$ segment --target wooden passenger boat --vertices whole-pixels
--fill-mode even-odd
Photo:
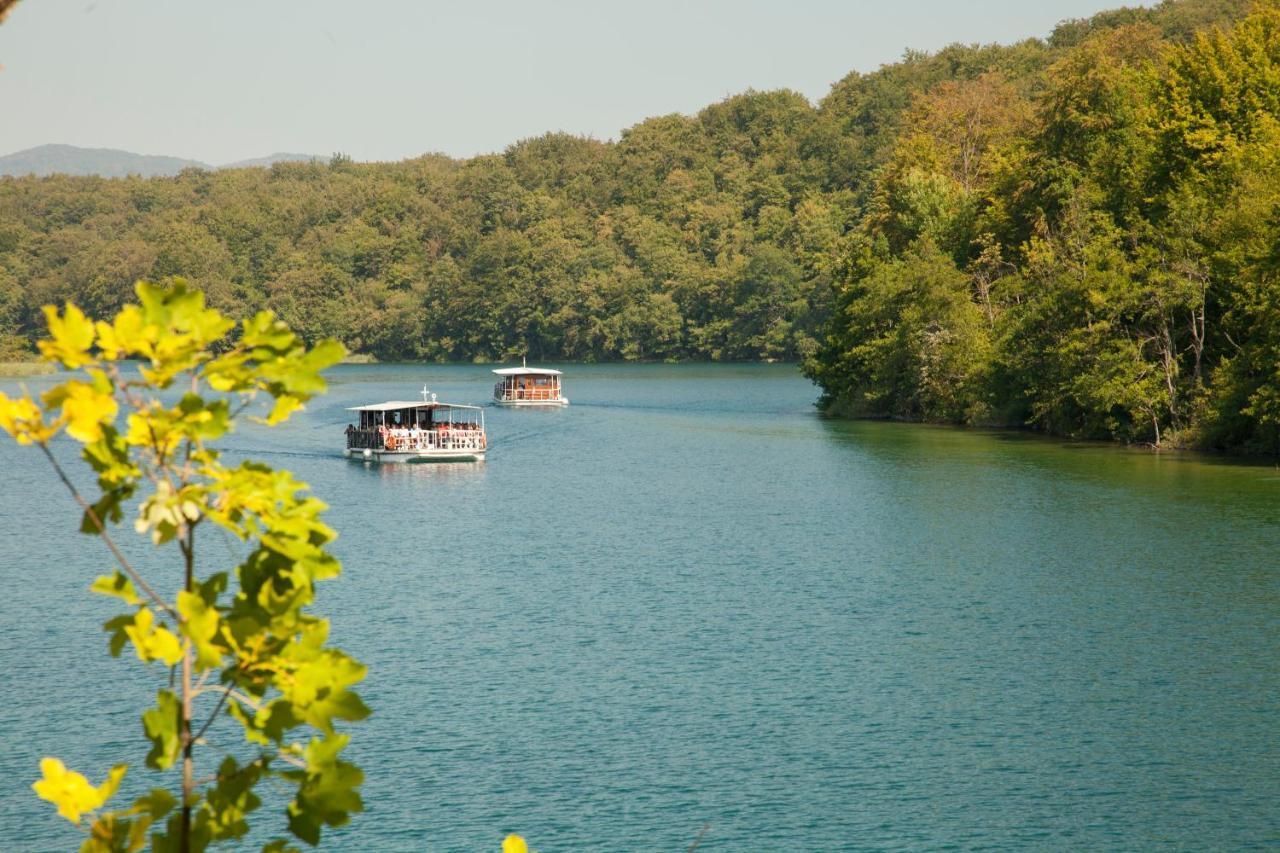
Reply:
[[[494,400],[498,405],[513,407],[567,406],[569,402],[562,394],[561,371],[547,368],[530,367],[522,361],[522,367],[496,369],[492,372],[500,377],[494,388]]]
[[[483,408],[476,406],[440,402],[424,386],[422,402],[394,401],[352,407],[347,410],[357,413],[357,420],[347,425],[345,456],[376,461],[483,461],[487,447]]]

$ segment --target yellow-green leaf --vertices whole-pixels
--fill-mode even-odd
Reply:
[[[159,331],[156,326],[147,326],[137,305],[130,305],[123,308],[111,323],[100,321],[95,325],[99,348],[104,358],[113,360],[134,355],[150,357],[153,345]]]
[[[47,405],[54,405],[55,399],[61,407],[63,418],[66,422],[67,433],[85,443],[96,442],[103,436],[103,425],[113,421],[118,411],[118,405],[111,391],[103,391],[87,383],[72,380],[53,390],[45,397]]]
[[[46,424],[41,410],[30,397],[10,398],[0,391],[0,427],[10,434],[19,444],[26,445],[34,443],[44,444],[55,435],[60,427],[60,423]]]
[[[221,666],[223,653],[222,649],[213,642],[218,633],[220,618],[219,612],[198,594],[182,591],[177,594],[177,608],[184,621],[181,626],[182,633],[192,642],[196,654],[195,663],[197,670],[202,671]]]
[[[128,577],[118,570],[111,575],[99,576],[93,583],[90,588],[92,592],[121,598],[130,605],[140,605],[142,601]]]
[[[93,811],[105,803],[115,792],[127,769],[125,765],[119,765],[111,770],[107,780],[101,785],[96,787],[90,784],[86,777],[77,772],[68,770],[58,758],[46,757],[40,763],[43,778],[34,783],[32,787],[39,797],[56,805],[59,814],[73,823],[79,823],[82,814]]]
[[[165,627],[154,625],[154,616],[150,609],[144,607],[139,610],[132,625],[125,626],[124,631],[134,644],[138,656],[142,661],[160,660],[168,666],[174,666],[183,657],[183,650],[177,637]]]
[[[277,397],[270,413],[266,419],[267,425],[276,425],[286,420],[295,412],[302,409],[304,405],[295,397],[287,394]]]
[[[147,766],[164,771],[176,761],[180,749],[181,705],[175,694],[168,690],[161,690],[157,696],[157,706],[146,711],[142,716],[145,733],[152,742],[152,748],[146,759]]]
[[[95,340],[94,324],[74,304],[66,303],[64,312],[61,316],[55,306],[43,306],[43,311],[47,320],[50,338],[39,341],[38,346],[47,360],[60,362],[67,369],[75,369],[94,362],[94,358],[88,353]]]

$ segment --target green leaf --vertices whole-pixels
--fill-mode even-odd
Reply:
[[[250,830],[245,817],[260,806],[260,800],[252,790],[263,774],[262,763],[255,761],[241,768],[233,757],[227,756],[218,769],[216,785],[207,792],[203,811],[206,815],[212,841],[243,837]]]
[[[152,747],[146,758],[147,765],[158,770],[163,770],[172,766],[177,759],[180,748],[181,714],[181,705],[176,695],[168,690],[162,690],[157,695],[157,706],[144,712],[142,719],[146,735],[152,743]]]
[[[274,839],[263,847],[263,853],[300,853],[299,848],[290,845],[286,839]]]
[[[188,434],[204,441],[212,441],[225,435],[231,428],[229,403],[224,399],[209,401],[194,393],[186,393],[179,403],[178,410],[181,414],[184,431]]]
[[[255,349],[267,349],[277,351],[286,351],[298,345],[297,337],[286,324],[278,320],[271,311],[260,311],[250,319],[244,321],[242,340],[246,346]]]
[[[288,808],[290,830],[298,837],[311,844],[318,844],[323,826],[337,827],[345,824],[353,813],[363,811],[363,802],[357,789],[363,783],[363,773],[354,765],[337,757],[350,740],[346,735],[334,735],[323,739],[312,739],[305,750],[306,770],[299,774],[290,774],[291,778],[301,777],[298,793]]]
[[[176,807],[177,801],[168,790],[160,788],[155,788],[149,793],[135,800],[133,810],[138,813],[149,814],[152,818],[157,820],[163,817]]]
[[[126,632],[127,627],[134,624],[134,614],[124,614],[113,618],[104,623],[103,629],[111,634],[109,641],[109,652],[114,657],[118,657],[128,641],[128,636]]]
[[[140,605],[142,601],[129,578],[122,572],[118,570],[111,575],[99,576],[89,588],[93,592],[119,598],[131,605]]]
[[[328,624],[323,619],[311,625],[288,650],[287,657],[297,662],[291,678],[280,686],[285,698],[293,704],[295,714],[311,725],[327,733],[332,733],[334,719],[359,720],[368,716],[369,710],[357,694],[348,688],[362,680],[367,673],[367,667],[338,650],[321,648],[327,636]]]
[[[99,825],[93,827],[93,838],[105,838],[110,835],[110,843],[101,848],[104,853],[119,853],[120,849],[131,853],[136,853],[147,846],[147,831],[154,822],[167,815],[177,803],[171,794],[162,788],[155,788],[148,794],[133,801],[133,806],[127,810],[102,817]]]
[[[215,642],[219,631],[220,617],[218,611],[199,594],[180,591],[177,596],[177,609],[183,620],[180,625],[181,633],[191,641],[195,652],[195,665],[197,670],[201,672],[221,666],[224,648]]]
[[[304,362],[308,369],[317,372],[337,364],[349,354],[347,348],[337,340],[331,339],[325,339],[318,342],[304,357]]]
[[[228,574],[224,572],[219,572],[212,575],[198,586],[199,593],[205,602],[211,606],[216,605],[219,596],[226,590],[228,583]]]
[[[104,493],[98,501],[92,505],[93,513],[86,511],[82,516],[79,531],[84,534],[91,535],[98,535],[103,532],[98,524],[107,525],[121,521],[123,517],[121,506],[122,502],[132,490],[128,491],[117,490]]]
[[[130,853],[141,850],[145,842],[145,827],[140,833],[138,827],[139,821],[131,819],[120,813],[108,812],[98,815],[93,821],[89,829],[90,834],[80,846],[80,853],[119,853],[123,851]],[[136,842],[140,835],[143,843]]]
[[[243,708],[239,702],[232,701],[227,703],[226,708],[228,714],[242,725],[246,742],[267,746],[271,743],[270,737],[257,725],[255,717]]]
[[[256,716],[255,723],[266,736],[278,744],[282,742],[287,732],[301,724],[304,720],[295,713],[294,704],[284,698],[277,698],[264,707]]]
[[[211,839],[207,817],[202,810],[196,812],[196,818],[187,837],[187,843],[183,843],[182,811],[176,809],[169,817],[163,832],[151,834],[152,853],[203,853],[208,847]]]

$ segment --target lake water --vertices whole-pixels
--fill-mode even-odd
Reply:
[[[492,379],[482,367],[348,366],[333,371],[331,392],[283,429],[246,428],[229,439],[231,452],[292,469],[329,503],[346,574],[321,588],[319,611],[334,617],[334,639],[372,666],[363,693],[376,714],[353,730],[352,754],[366,770],[366,812],[333,836],[335,850],[496,850],[503,834],[518,830],[539,850],[685,850],[706,826],[699,850],[811,850],[909,848],[1239,848],[1280,844],[1280,476],[1275,469],[997,434],[893,424],[830,422],[814,414],[815,389],[788,366],[571,366],[566,411],[486,410],[492,452],[484,465],[365,465],[339,456],[348,405],[415,396],[425,381],[447,401],[485,401]],[[37,454],[1,441],[0,543],[6,591],[0,602],[0,850],[69,850],[78,836],[28,789],[45,753],[101,779],[112,758],[129,757],[133,784],[148,781],[137,709],[156,686],[132,659],[111,660],[94,625],[116,611],[85,588],[109,563],[100,544],[71,534],[78,515]],[[235,556],[215,538],[205,554],[222,568]],[[256,820],[283,829],[272,802]],[[209,735],[235,743],[230,721]]]

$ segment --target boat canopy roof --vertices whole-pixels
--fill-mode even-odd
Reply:
[[[543,368],[517,367],[518,368],[510,368],[496,369],[492,371],[495,375],[504,376],[535,375],[550,376],[558,376],[563,374],[558,370]]]
[[[412,409],[425,409],[436,408],[478,410],[482,408],[477,406],[437,402],[411,401],[391,401],[382,403],[347,408],[348,411],[362,411],[381,412]]]

